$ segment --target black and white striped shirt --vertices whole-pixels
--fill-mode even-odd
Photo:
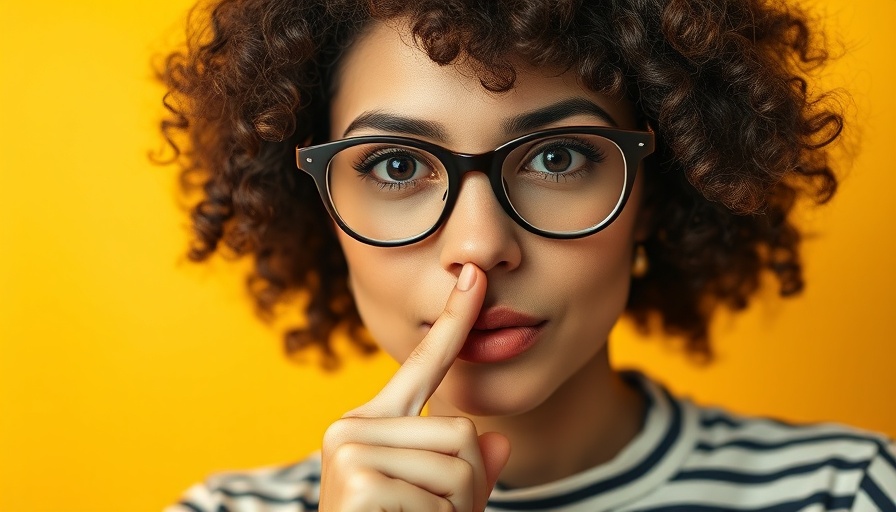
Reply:
[[[884,436],[832,424],[794,425],[767,419],[741,417],[720,409],[695,406],[690,400],[675,398],[663,388],[640,374],[627,372],[626,377],[637,383],[646,394],[648,406],[642,431],[613,460],[562,480],[529,488],[505,489],[499,484],[492,493],[487,511],[639,512],[762,511],[896,511],[896,446]],[[187,490],[180,502],[168,508],[166,512],[259,511],[276,512],[317,510],[320,476],[320,458],[319,453],[291,466],[217,474]]]

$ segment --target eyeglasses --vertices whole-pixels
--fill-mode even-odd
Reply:
[[[456,153],[435,144],[407,137],[385,136],[353,137],[295,150],[298,168],[312,176],[325,206],[340,228],[357,240],[375,246],[401,246],[417,242],[434,233],[449,216],[457,200],[463,175],[475,171],[486,173],[498,201],[509,216],[526,230],[544,237],[559,239],[579,238],[598,232],[614,221],[622,210],[632,190],[638,165],[654,148],[653,131],[633,131],[604,127],[565,127],[536,132],[511,140],[492,151],[476,155]]]

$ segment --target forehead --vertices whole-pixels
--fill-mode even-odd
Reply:
[[[474,68],[462,59],[451,65],[440,65],[432,61],[425,52],[416,47],[409,29],[398,21],[373,23],[354,43],[342,59],[331,106],[331,139],[342,138],[347,128],[358,116],[372,112],[383,112],[436,123],[442,126],[446,140],[439,141],[456,150],[479,152],[491,149],[515,135],[506,132],[507,119],[565,100],[585,99],[598,105],[613,117],[620,127],[634,127],[632,108],[628,102],[596,93],[582,87],[574,73],[555,69],[534,68],[521,62],[513,62],[518,77],[513,88],[505,92],[490,92],[482,86]],[[562,124],[607,125],[605,121],[584,113],[563,120]],[[369,129],[351,135],[372,134]]]

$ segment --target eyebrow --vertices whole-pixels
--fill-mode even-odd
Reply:
[[[343,137],[353,131],[364,128],[368,128],[393,133],[398,133],[423,137],[439,140],[447,140],[447,135],[445,130],[440,124],[425,120],[410,118],[378,111],[364,112],[353,121],[344,132]]]
[[[592,115],[597,117],[614,127],[618,127],[618,124],[608,112],[593,102],[583,98],[571,98],[511,118],[504,123],[505,130],[509,133],[529,132],[563,119],[581,114]]]
[[[584,114],[596,116],[613,127],[618,127],[618,124],[606,110],[589,100],[582,98],[571,98],[510,118],[503,123],[505,131],[512,134],[531,131],[572,116]],[[417,136],[443,141],[448,139],[446,130],[440,123],[393,114],[377,110],[364,112],[353,121],[345,130],[343,137],[354,131],[367,128],[386,132]]]

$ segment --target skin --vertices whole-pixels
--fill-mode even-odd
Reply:
[[[484,174],[466,174],[453,213],[437,233],[420,242],[399,248],[378,248],[361,243],[339,231],[339,238],[348,263],[352,290],[363,321],[382,348],[403,365],[378,396],[331,426],[324,439],[321,510],[482,510],[498,476],[506,486],[530,486],[562,478],[609,460],[639,432],[644,402],[610,367],[607,350],[608,333],[623,312],[629,288],[632,248],[643,235],[640,180],[619,219],[599,233],[576,240],[550,240],[525,231],[503,212]],[[517,62],[518,82],[509,93],[488,93],[465,64],[438,66],[413,45],[405,27],[396,22],[374,24],[357,40],[342,61],[331,108],[331,138],[377,134],[412,135],[464,153],[484,153],[524,133],[506,131],[507,120],[569,99],[587,99],[607,112],[611,119],[580,111],[534,129],[581,125],[611,125],[635,129],[632,105],[584,89],[570,72],[538,69]],[[455,358],[481,309],[498,306],[508,307],[546,321],[537,343],[526,352],[501,363],[472,363]],[[360,115],[378,111],[438,124],[441,133],[435,137],[357,125],[345,133]],[[428,399],[429,417],[419,416]]]

